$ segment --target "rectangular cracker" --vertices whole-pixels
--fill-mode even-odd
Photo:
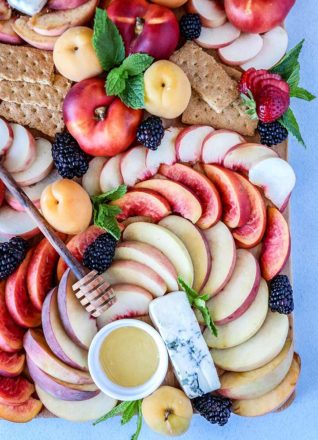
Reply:
[[[50,137],[54,137],[55,134],[63,130],[64,126],[63,116],[62,112],[49,110],[49,109],[37,106],[24,105],[2,101],[0,105],[0,115],[9,121],[17,123],[37,130]]]
[[[56,75],[52,86],[44,84],[36,84],[19,81],[14,81],[0,80],[0,99],[9,102],[13,102],[19,104],[35,105],[54,110],[62,110],[63,99],[71,87],[72,83],[61,75]]]
[[[237,87],[237,83],[232,79],[215,59],[202,50],[198,45],[193,42],[187,42],[184,46],[173,54],[169,59],[181,67],[188,77],[192,87],[200,96],[215,112],[220,113],[234,101],[238,98],[239,94]]]
[[[23,46],[14,46],[6,44],[0,44],[0,79],[3,79],[11,81],[23,81],[31,83],[38,83],[51,85],[54,78],[54,66],[52,52]]]
[[[240,99],[238,99],[232,103],[221,113],[217,113],[204,101],[200,97],[197,93],[193,91],[189,104],[182,116],[182,122],[186,124],[197,124],[210,125],[216,129],[228,129],[236,131],[245,136],[254,136],[257,125],[257,121],[251,120],[249,116],[245,112]]]

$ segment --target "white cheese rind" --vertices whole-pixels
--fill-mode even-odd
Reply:
[[[31,16],[41,11],[47,2],[47,0],[8,0],[9,5],[13,8],[17,9],[19,11]]]
[[[213,391],[220,388],[220,384],[217,372],[207,346],[202,335],[198,322],[186,296],[185,292],[174,292],[153,300],[150,304],[149,311],[151,319],[159,331],[166,345],[177,378],[182,388],[189,398],[194,398]]]

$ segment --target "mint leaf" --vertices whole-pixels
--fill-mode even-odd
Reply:
[[[114,237],[117,241],[120,239],[121,233],[118,223],[115,217],[111,216],[105,215],[105,213],[101,213],[102,209],[102,207],[99,211],[99,215],[95,216],[94,217],[94,224],[105,230]]]
[[[107,76],[106,83],[106,91],[108,96],[116,96],[123,92],[126,86],[126,80],[128,79],[128,75],[127,71],[123,70],[122,66],[120,66],[120,67],[112,69]]]
[[[132,402],[126,401],[124,402],[122,402],[116,406],[111,410],[103,416],[96,420],[93,424],[93,426],[96,426],[97,424],[107,420],[117,415],[122,414],[125,410],[131,403]]]
[[[256,103],[253,96],[252,92],[249,90],[248,89],[247,94],[241,94],[242,104],[246,107],[245,112],[252,120],[258,119],[258,117],[256,109]]]
[[[296,87],[291,89],[290,96],[293,97],[308,101],[312,101],[312,100],[316,99],[316,97],[308,91],[305,89],[300,87]]]
[[[292,110],[289,108],[283,115],[279,120],[279,122],[297,139],[305,148],[305,144],[304,141],[300,132],[299,126],[295,116]]]
[[[120,186],[100,195],[90,197],[94,205],[96,203],[101,203],[118,200],[119,199],[125,195],[127,191],[127,186],[125,185],[120,185]]]
[[[154,60],[154,58],[147,54],[141,53],[137,53],[129,56],[124,60],[121,67],[130,75],[128,76],[134,76],[138,75],[142,73],[151,65]]]
[[[94,23],[93,46],[100,63],[103,69],[108,72],[110,70],[114,67],[119,65],[125,59],[125,47],[121,36],[116,26],[108,17],[106,10],[97,7],[96,11]]]
[[[126,87],[124,91],[119,94],[120,99],[129,107],[133,109],[140,109],[144,108],[144,78],[143,74],[138,74],[138,75],[130,77],[126,83]]]
[[[300,65],[301,64],[297,63],[293,71],[287,80],[287,84],[288,82],[290,89],[291,94],[293,90],[293,89],[297,88],[300,80]]]
[[[138,409],[138,404],[137,406],[138,401],[131,401],[125,410],[122,415],[121,422],[122,426],[123,425],[129,422],[136,413]]]
[[[193,289],[185,282],[180,275],[178,278],[178,283],[183,290],[184,290],[187,295],[190,305],[194,308],[198,310],[201,314],[205,324],[209,329],[214,336],[217,337],[218,333],[217,329],[213,321],[209,310],[205,302],[209,299],[208,295],[201,295]]]
[[[289,77],[290,77],[297,65],[299,57],[301,51],[305,40],[304,39],[299,43],[294,47],[294,48],[287,52],[280,62],[270,70],[272,73],[276,73],[281,75],[283,79],[287,81]]]
[[[136,431],[131,438],[131,440],[138,440],[139,435],[141,431],[142,425],[142,400],[140,400],[137,402],[138,416],[137,423],[137,427]]]

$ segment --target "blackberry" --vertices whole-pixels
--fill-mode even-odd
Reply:
[[[146,147],[152,150],[157,150],[159,146],[164,135],[164,128],[162,122],[160,118],[156,116],[150,116],[144,121],[140,124],[138,128],[136,137],[138,141]]]
[[[193,40],[199,38],[199,37],[201,33],[202,26],[200,18],[201,17],[197,14],[186,14],[181,17],[180,24],[180,29],[181,33],[185,38],[187,40]]]
[[[226,424],[231,414],[232,403],[230,399],[217,396],[209,394],[205,394],[192,400],[193,405],[196,410],[205,418],[212,424],[218,424],[222,426]]]
[[[74,138],[68,133],[58,133],[55,137],[52,147],[52,155],[54,162],[59,174],[64,178],[72,179],[74,177],[81,177],[87,172],[89,164],[89,158],[87,154],[81,150],[78,144]]]
[[[11,275],[23,260],[25,257],[27,246],[27,242],[23,238],[17,237],[13,237],[7,242],[0,244],[0,280],[4,280]]]
[[[288,130],[284,127],[277,121],[273,122],[269,123],[258,122],[258,130],[260,137],[261,143],[270,147],[279,144],[288,138]]]
[[[270,281],[270,285],[269,306],[272,312],[277,312],[281,314],[290,314],[294,310],[293,291],[288,276],[284,275],[278,275]]]
[[[95,270],[99,273],[102,273],[109,268],[113,260],[115,252],[117,241],[112,235],[108,233],[104,233],[98,237],[95,241],[88,246],[84,253],[83,262],[84,266],[85,266],[91,270]]]

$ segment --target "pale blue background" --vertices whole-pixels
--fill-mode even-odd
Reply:
[[[292,199],[293,265],[296,309],[296,344],[302,358],[302,373],[295,403],[285,412],[254,419],[246,419],[233,416],[228,425],[222,428],[211,425],[198,416],[194,417],[190,430],[181,438],[185,440],[194,439],[229,440],[318,440],[318,434],[318,261],[318,124],[318,102],[307,104],[299,101],[292,103],[308,147],[306,151],[291,138],[290,145],[290,159],[297,173],[298,183]],[[0,439],[31,440],[59,440],[63,438],[76,440],[101,439],[129,440],[135,428],[134,421],[126,427],[121,427],[118,419],[112,420],[93,428],[90,424],[74,424],[60,420],[45,420],[41,419],[25,425],[16,425],[2,421],[0,425]],[[298,1],[287,21],[290,38],[290,46],[294,46],[305,36],[306,42],[301,60],[302,72],[302,85],[306,87],[318,95],[318,38],[317,34],[318,12],[317,0]],[[162,439],[144,426],[140,440],[156,440]]]

